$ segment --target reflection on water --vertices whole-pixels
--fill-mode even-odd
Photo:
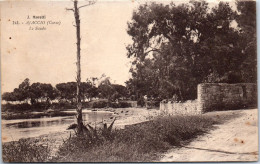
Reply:
[[[64,131],[70,124],[75,123],[76,123],[76,119],[75,116],[69,116],[65,117],[44,117],[36,119],[30,119],[6,120],[2,120],[2,137],[5,136],[11,136],[6,140],[2,142],[6,142],[14,140],[18,140],[21,138],[36,137],[41,135],[48,134],[54,132]],[[101,122],[102,120],[109,119],[112,117],[113,113],[109,112],[93,111],[83,111],[83,120],[85,123],[96,122]]]

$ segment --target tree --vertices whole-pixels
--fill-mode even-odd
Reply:
[[[2,99],[2,100],[9,101],[17,101],[13,93],[14,92],[5,92],[4,94],[3,92]]]
[[[81,39],[80,32],[80,22],[79,13],[79,9],[93,4],[96,2],[92,1],[89,1],[89,3],[85,5],[81,6],[78,7],[78,1],[76,0],[74,0],[74,8],[68,9],[67,7],[67,10],[70,10],[74,12],[74,15],[76,24],[76,28],[77,46],[77,64],[76,62],[77,68],[77,76],[76,80],[77,84],[77,94],[76,98],[77,104],[77,124],[78,134],[82,134],[83,130],[83,126],[82,111],[81,96],[80,89],[81,79],[81,75],[80,58],[81,58],[80,53],[80,43]]]
[[[30,92],[31,104],[36,104],[34,103],[38,102],[38,100],[42,97],[42,93],[41,86],[40,88],[41,83],[33,83],[30,88]]]
[[[128,95],[126,87],[122,85],[116,84],[112,84],[112,86],[114,89],[118,94],[117,97],[116,95],[114,99],[117,99],[121,97],[122,98],[123,97],[127,97]]]
[[[92,84],[92,83],[88,81],[86,82],[82,82],[81,85],[81,90],[82,96],[84,100],[87,99],[91,100],[92,98],[97,96],[98,95],[97,88],[97,87]]]
[[[76,91],[77,87],[77,83],[75,82],[68,82],[66,83],[60,83],[56,85],[56,87],[59,93],[60,98],[70,102],[73,103],[75,103],[75,98],[77,93]],[[97,88],[94,86],[89,82],[81,82],[80,87],[81,85],[80,89],[81,97],[83,101],[87,98],[88,99],[90,99],[96,96],[97,96]]]
[[[115,91],[110,81],[110,78],[109,77],[105,77],[104,75],[104,78],[100,83],[98,87],[99,97],[101,98],[105,98],[109,100],[110,102],[111,98],[111,97]]]
[[[29,96],[30,92],[29,94],[30,88],[30,81],[27,77],[20,85],[19,83],[19,87],[14,89],[14,93],[16,98],[17,96],[17,100],[20,101],[28,100],[29,98]]]
[[[98,88],[96,86],[96,81],[99,79],[97,78],[93,77],[91,78],[86,80],[86,82],[88,86],[88,88],[86,90],[86,98],[88,98],[91,102],[91,99],[98,96]]]
[[[231,26],[236,17],[236,12],[231,9],[229,3],[220,2],[217,6],[210,8],[205,1],[191,1],[188,3],[177,5],[172,3],[168,5],[153,3],[146,3],[133,12],[132,20],[128,24],[127,32],[132,37],[133,43],[127,46],[128,53],[127,56],[133,59],[131,71],[132,77],[128,83],[128,87],[137,92],[138,97],[145,95],[163,98],[170,98],[174,95],[178,96],[180,100],[195,99],[197,84],[208,81],[210,75],[211,82],[215,82],[219,79],[212,77],[218,77],[223,82],[242,82],[241,73],[241,66],[247,57],[241,46],[241,35],[237,29]],[[129,85],[135,85],[130,88]]]
[[[27,77],[21,84],[19,84],[18,88],[16,88],[12,91],[14,92],[7,92],[2,95],[2,99],[8,101],[23,101],[27,100],[28,101],[30,97],[29,98],[30,92],[29,93],[30,89],[30,81]]]
[[[61,99],[65,99],[65,100],[70,102],[73,103],[74,101],[72,100],[76,98],[77,91],[76,93],[77,89],[77,85],[76,82],[68,82],[66,83],[60,83],[56,85],[57,90],[59,91],[59,97],[60,95]]]
[[[38,83],[33,83],[30,87],[30,93],[29,91],[30,95],[29,93],[31,99],[31,103],[34,104],[34,103],[39,101],[40,100],[46,102],[46,103],[50,103],[50,100],[54,100],[58,95],[56,89],[51,86],[53,85],[49,84],[42,83],[36,82]]]
[[[240,0],[236,2],[239,13],[237,15],[236,20],[240,29],[240,33],[241,39],[240,41],[243,53],[245,57],[244,63],[240,66],[239,70],[243,71],[242,72],[242,77],[244,82],[252,82],[256,83],[257,79],[257,58],[256,31],[256,1],[242,1]]]

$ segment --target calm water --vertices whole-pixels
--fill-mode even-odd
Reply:
[[[37,137],[41,135],[47,134],[55,132],[60,132],[66,130],[68,126],[74,123],[76,123],[76,119],[75,116],[66,116],[64,117],[47,117],[32,119],[26,119],[6,120],[2,120],[2,138],[5,137],[5,140],[2,139],[2,142],[6,142],[19,140],[20,138]],[[112,115],[113,117],[113,112],[97,111],[91,111],[83,110],[83,119],[85,123],[95,122],[97,123],[102,121],[103,120],[111,119]],[[73,111],[68,111],[71,112],[75,112]]]

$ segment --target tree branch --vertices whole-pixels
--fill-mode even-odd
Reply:
[[[74,12],[74,9],[70,8],[67,8],[65,9],[69,11],[70,10]]]
[[[165,34],[167,35],[163,35],[168,39],[169,39],[170,42],[173,42],[174,41],[174,37],[169,34]]]
[[[88,4],[78,7],[78,9],[88,6],[92,5],[96,3],[96,1],[95,0],[93,1],[88,1]]]
[[[154,53],[154,51],[157,52],[161,53],[162,52],[158,49],[154,48],[155,49],[152,49],[144,53],[145,54],[147,54],[153,51]]]

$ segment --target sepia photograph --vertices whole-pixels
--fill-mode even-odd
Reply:
[[[259,160],[257,63],[256,0],[64,0],[30,1],[11,0],[9,1],[0,1],[1,95],[1,142],[2,162],[9,163],[40,162],[161,162],[254,162]]]

